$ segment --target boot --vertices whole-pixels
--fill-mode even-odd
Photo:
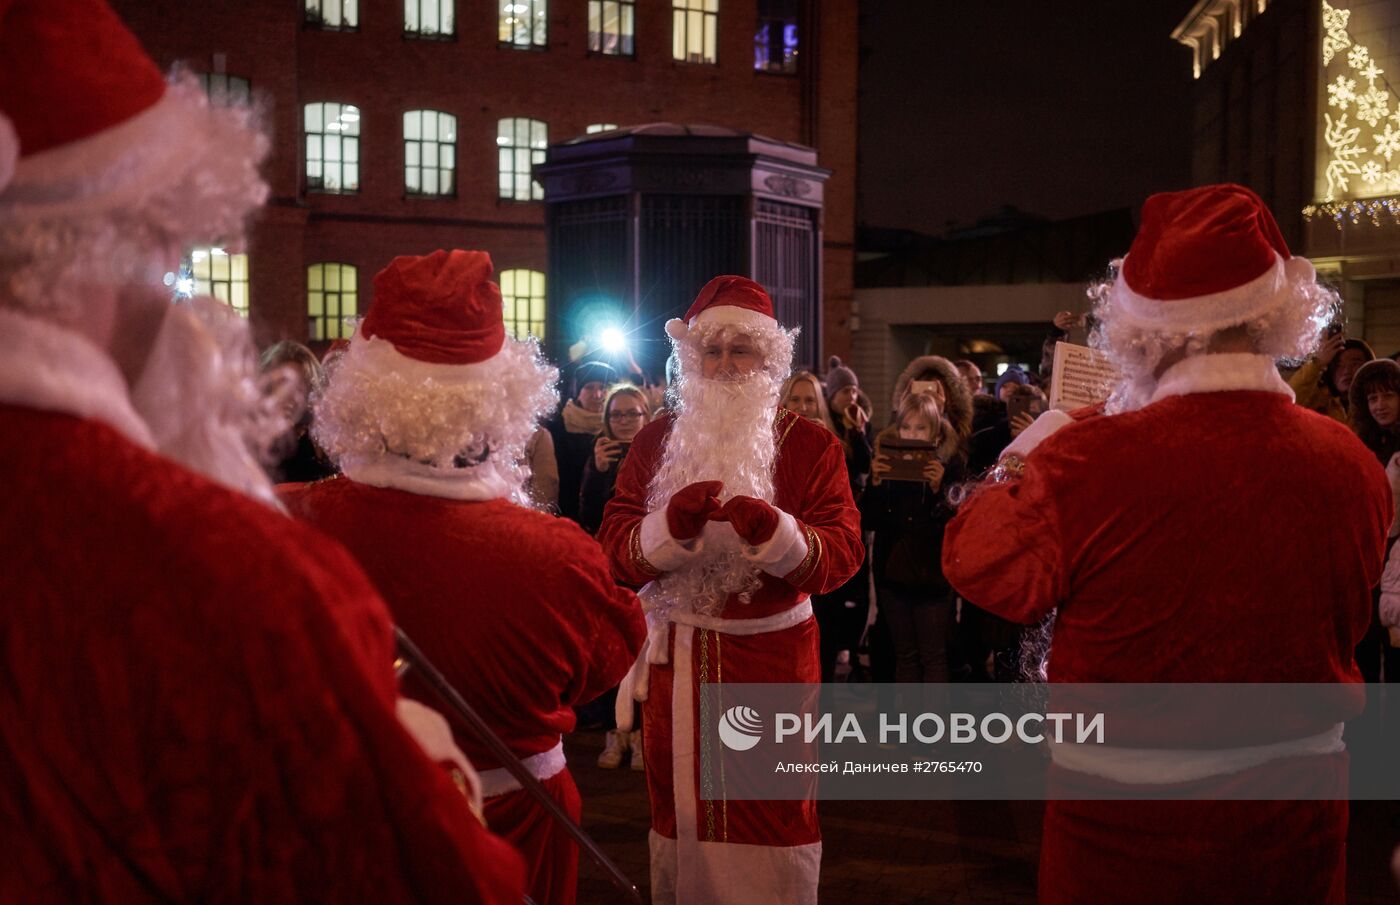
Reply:
[[[644,762],[642,732],[639,730],[631,732],[629,741],[631,754],[630,768],[634,771],[644,771],[645,766]]]
[[[627,745],[627,734],[613,730],[606,733],[606,744],[604,749],[600,754],[597,760],[597,767],[604,769],[616,769],[620,767]]]

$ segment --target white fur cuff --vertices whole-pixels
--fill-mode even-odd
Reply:
[[[1067,426],[1073,423],[1073,419],[1064,412],[1057,410],[1048,410],[1039,416],[1030,427],[1025,430],[1008,445],[1001,456],[1016,456],[1023,459],[1047,438]]]
[[[772,537],[760,546],[743,546],[742,555],[769,574],[780,577],[788,575],[800,566],[806,557],[808,550],[805,534],[795,517],[779,509],[779,522]]]
[[[683,542],[672,537],[669,531],[665,507],[650,513],[642,520],[639,539],[643,556],[655,568],[663,572],[672,571],[688,563],[704,549],[703,534]]]

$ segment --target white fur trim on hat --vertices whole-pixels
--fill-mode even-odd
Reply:
[[[381,337],[364,337],[361,326],[357,328],[346,354],[355,358],[361,369],[383,373],[395,373],[416,381],[431,380],[447,385],[470,382],[489,382],[495,373],[492,363],[502,352],[480,362],[465,364],[455,364],[424,362],[399,352],[390,341]]]
[[[1299,288],[1315,282],[1316,274],[1312,264],[1305,258],[1295,256],[1286,260],[1276,254],[1274,265],[1261,276],[1229,290],[1193,298],[1165,301],[1148,298],[1133,291],[1124,280],[1121,268],[1112,290],[1113,304],[1117,314],[1127,320],[1163,333],[1206,333],[1249,322],[1288,302]]]
[[[14,174],[19,154],[19,140],[10,120],[0,112],[0,192],[10,182]]]
[[[678,319],[672,319],[667,322],[665,328],[666,332],[671,338],[679,341],[685,338],[694,328],[703,324],[719,324],[755,327],[776,325],[776,319],[764,313],[732,305],[719,305],[704,309],[687,324]]]

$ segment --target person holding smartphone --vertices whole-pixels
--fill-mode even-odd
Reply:
[[[589,534],[595,534],[602,523],[604,508],[613,495],[618,468],[636,435],[650,420],[650,405],[645,391],[628,383],[613,388],[605,399],[603,410],[603,428],[594,441],[592,454],[584,464],[579,501],[579,523]]]
[[[931,453],[917,480],[895,479],[890,452],[882,451],[872,463],[872,481],[859,503],[863,528],[874,533],[873,564],[877,603],[886,619],[894,649],[896,683],[945,683],[949,681],[949,646],[954,618],[954,596],[941,567],[942,536],[954,512],[946,497],[946,489],[962,479],[964,451],[955,429],[940,411],[935,397],[930,392],[908,396],[897,413],[896,426],[899,440],[929,442]]]

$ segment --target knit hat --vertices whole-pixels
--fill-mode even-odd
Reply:
[[[1010,367],[998,377],[995,383],[993,395],[1000,400],[1001,391],[1006,384],[1011,383],[1022,385],[1028,385],[1030,382],[1028,375],[1021,369],[1016,367]]]
[[[777,325],[772,302],[766,290],[757,282],[742,276],[727,275],[713,278],[702,288],[682,319],[670,319],[665,326],[666,333],[674,340],[683,340],[698,323],[723,323],[737,325]]]
[[[837,356],[832,355],[828,361],[828,368],[824,382],[826,397],[829,404],[843,388],[850,386],[859,388],[859,381],[853,370],[843,364],[842,360]]]
[[[1307,259],[1292,256],[1268,207],[1254,192],[1240,185],[1221,184],[1150,196],[1143,206],[1140,228],[1124,261],[1112,293],[1118,314],[1142,326],[1169,333],[1206,333],[1251,321],[1294,298],[1297,287],[1315,282],[1315,271]]]
[[[610,386],[618,381],[618,373],[613,367],[604,362],[598,361],[586,361],[577,366],[572,377],[570,398],[575,400],[586,385],[593,382],[601,382],[605,386]]]

